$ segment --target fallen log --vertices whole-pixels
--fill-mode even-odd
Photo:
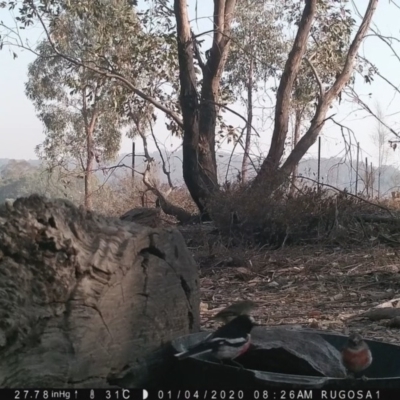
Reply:
[[[66,200],[50,200],[35,195],[0,206],[0,387],[59,387],[68,388],[125,386],[123,387],[159,386],[158,376],[165,376],[168,369],[167,344],[171,339],[199,330],[199,294],[197,268],[179,232],[174,229],[155,229],[116,219],[103,217],[77,208]]]
[[[139,208],[135,208],[128,211],[121,216],[120,219],[123,220],[137,223],[141,225],[149,226],[155,228],[161,226],[161,212],[160,208],[146,208],[143,207]]]

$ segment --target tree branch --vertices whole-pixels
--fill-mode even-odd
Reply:
[[[366,111],[384,126],[392,133],[397,137],[400,138],[400,134],[399,133],[395,131],[386,123],[375,113],[373,111],[365,102],[363,102],[354,89],[350,88],[349,89],[350,93],[354,101],[361,105],[362,108]]]
[[[155,186],[152,182],[150,182],[151,167],[154,161],[152,162],[148,162],[143,176],[143,182],[149,190],[153,192],[157,197],[160,203],[160,205],[165,214],[173,216],[177,218],[180,223],[185,223],[189,222],[192,218],[191,214],[184,209],[171,203],[167,200],[167,196],[170,192],[172,189],[171,187],[166,196],[164,195],[159,188]]]
[[[342,90],[349,80],[353,71],[356,57],[360,46],[370,27],[371,21],[377,7],[378,0],[370,0],[362,22],[350,46],[342,72],[341,72],[333,85],[329,91],[327,92],[325,102],[332,102]]]
[[[400,93],[400,91],[398,87],[396,86],[381,74],[380,73],[376,66],[371,63],[370,61],[363,57],[359,55],[358,57],[366,62],[374,69],[374,73],[387,83],[398,93]]]
[[[310,67],[313,73],[319,87],[320,95],[321,99],[324,95],[324,90],[322,82],[317,71],[309,58],[306,57],[304,58]]]
[[[203,60],[202,59],[199,47],[199,45],[192,30],[191,31],[192,39],[193,43],[194,53],[196,59],[199,65],[199,66],[203,73],[204,75],[205,65],[205,64]]]
[[[181,96],[192,97],[193,102],[198,103],[197,85],[197,81],[193,62],[194,44],[192,40],[192,35],[189,22],[186,0],[174,0],[174,8],[177,24],[178,53],[180,72]],[[182,107],[182,111],[184,115],[187,114],[187,118],[183,118],[188,120],[192,118],[192,109],[188,107]],[[197,104],[193,104],[192,107],[197,108]],[[187,129],[191,129],[192,127],[188,125]]]
[[[210,51],[210,56],[206,64],[206,68],[209,70],[210,75],[219,81],[227,56],[229,47],[228,45],[230,40],[231,24],[236,3],[236,0],[214,0],[214,29],[213,42]]]
[[[154,142],[159,153],[160,157],[162,161],[162,168],[163,172],[167,177],[168,183],[171,189],[174,189],[174,186],[171,179],[171,172],[167,170],[165,160],[159,145],[154,132],[152,122],[149,117],[149,123],[151,134],[153,138]]]
[[[343,69],[330,89],[325,93],[324,97],[319,99],[316,111],[309,128],[305,135],[301,138],[297,145],[292,151],[282,166],[281,171],[285,174],[290,174],[301,159],[316,140],[326,120],[326,115],[330,106],[349,80],[354,69],[354,63],[360,46],[369,28],[379,0],[370,0],[362,22],[350,46]]]
[[[371,205],[383,210],[387,212],[391,217],[395,218],[395,215],[386,207],[380,204],[372,202],[366,199],[355,194],[353,194],[347,191],[339,189],[336,187],[332,185],[324,183],[319,182],[311,178],[303,176],[297,176],[297,178],[307,180],[320,185],[334,190],[346,196],[349,196],[357,199]]]
[[[235,115],[242,119],[246,124],[247,126],[248,124],[248,120],[243,116],[242,115],[226,105],[226,104],[214,102],[211,102],[214,104],[229,111],[230,112]],[[254,131],[256,133],[257,137],[260,137],[260,135],[253,125],[251,125],[251,127]]]
[[[271,142],[271,147],[258,175],[256,181],[269,174],[270,171],[278,168],[283,153],[288,130],[289,117],[291,96],[294,82],[296,78],[304,55],[307,47],[307,40],[310,32],[311,26],[315,16],[317,4],[317,0],[306,0],[306,3],[292,49],[289,54],[280,82],[277,94],[277,98],[275,112],[275,124]]]

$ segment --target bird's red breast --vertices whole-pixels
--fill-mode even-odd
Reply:
[[[251,343],[249,339],[248,341],[241,349],[238,355],[239,356],[247,352],[250,347]]]
[[[359,372],[367,368],[371,365],[372,361],[372,356],[370,350],[364,347],[360,349],[356,349],[344,348],[342,351],[342,360],[343,364],[349,371],[354,372]]]

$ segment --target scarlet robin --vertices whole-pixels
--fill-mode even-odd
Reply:
[[[251,337],[250,332],[255,324],[253,318],[246,315],[240,315],[218,329],[213,333],[209,335],[200,343],[182,352],[174,355],[180,360],[192,356],[206,353],[210,353],[221,362],[227,361],[231,361],[242,367],[239,363],[235,362],[234,359],[243,354],[249,349]]]
[[[345,367],[349,372],[354,374],[362,371],[366,369],[371,365],[373,358],[370,350],[368,345],[362,338],[358,333],[352,333],[349,337],[347,342],[341,353],[342,357],[342,362]]]

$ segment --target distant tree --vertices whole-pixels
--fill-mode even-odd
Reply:
[[[66,198],[78,205],[84,197],[84,184],[82,179],[75,179],[72,175],[66,176],[65,171],[62,167],[54,167],[51,172],[44,166],[39,164],[37,165],[24,160],[11,160],[0,168],[0,203],[9,198],[15,198],[24,196],[28,196],[34,193],[54,198]]]
[[[16,198],[21,196],[25,196],[29,194],[29,182],[36,172],[37,168],[33,166],[28,162],[24,160],[11,160],[0,167],[0,203],[4,202],[7,198]]]
[[[85,67],[72,64],[66,59],[56,54],[47,38],[37,46],[38,57],[29,67],[26,94],[32,100],[45,128],[46,140],[36,148],[38,156],[47,162],[51,168],[61,166],[69,170],[71,165],[84,177],[85,189],[84,203],[86,208],[91,209],[92,179],[95,164],[115,158],[119,151],[122,127],[129,122],[121,111],[123,104],[127,99],[127,92],[114,82],[97,74]],[[51,27],[50,33],[60,51],[67,52],[80,59],[88,58],[87,48],[94,48],[99,42],[106,43],[110,41],[109,50],[114,58],[121,57],[131,49],[129,41],[113,46],[111,41],[117,38],[121,39],[124,32],[116,30],[112,38],[102,28],[108,22],[104,19],[112,18],[122,13],[133,29],[140,29],[134,11],[126,1],[121,1],[107,8],[95,19],[76,20],[74,12],[65,11]]]
[[[28,161],[22,160],[17,160],[11,159],[4,165],[0,169],[0,177],[5,181],[13,181],[21,178],[28,175],[32,172],[32,165]]]
[[[377,149],[378,157],[378,167],[377,171],[378,175],[378,199],[381,194],[381,176],[384,171],[384,167],[388,162],[390,149],[389,140],[392,135],[385,123],[385,115],[381,105],[378,102],[376,105],[376,114],[378,118],[376,126],[376,130],[372,132],[371,137],[372,140]]]

